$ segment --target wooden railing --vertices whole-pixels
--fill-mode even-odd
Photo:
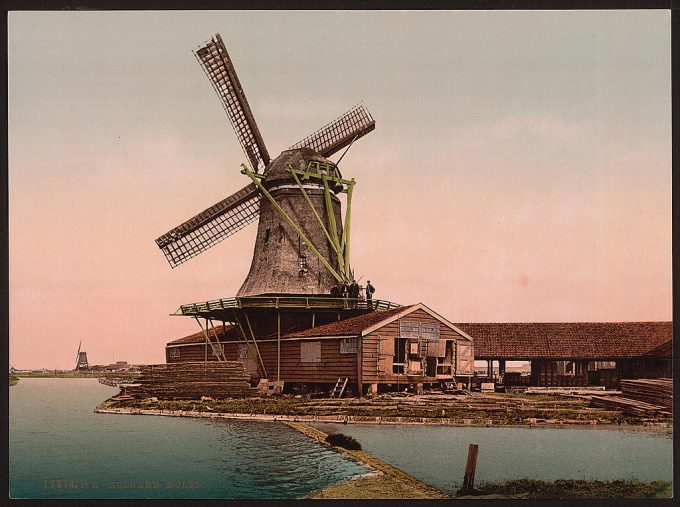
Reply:
[[[401,307],[401,305],[386,300],[355,298],[312,296],[247,296],[243,297],[235,297],[181,305],[174,315],[181,315],[194,316],[221,310],[247,308],[290,308],[346,310],[356,309],[369,310],[387,310]]]

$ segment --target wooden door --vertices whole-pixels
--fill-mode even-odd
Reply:
[[[472,375],[474,372],[474,365],[473,346],[471,342],[457,342],[456,347],[456,375]]]
[[[378,337],[378,375],[388,375],[392,373],[394,349],[394,338]]]

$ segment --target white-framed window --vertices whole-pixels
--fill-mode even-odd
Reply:
[[[175,359],[180,357],[180,352],[179,348],[175,347],[169,349],[169,357]]]

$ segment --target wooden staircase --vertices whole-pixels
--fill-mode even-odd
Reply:
[[[330,398],[335,398],[333,397],[341,398],[344,392],[348,382],[348,378],[338,378],[336,384],[330,394]]]

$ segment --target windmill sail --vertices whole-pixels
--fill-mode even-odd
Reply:
[[[206,250],[254,221],[259,217],[260,197],[256,186],[252,183],[159,237],[156,242],[173,268]]]
[[[194,53],[209,78],[225,109],[238,138],[242,148],[255,172],[262,172],[270,161],[270,157],[268,153],[233,65],[220,35],[216,34],[206,45]]]
[[[76,365],[75,370],[77,370],[79,365],[80,359],[80,352],[82,344],[82,339],[79,344],[79,345],[76,358]]]
[[[328,157],[347,146],[355,140],[367,134],[375,129],[375,122],[369,113],[363,105],[359,104],[338,118],[296,144],[289,148],[293,149],[306,147],[310,148],[324,157]]]

